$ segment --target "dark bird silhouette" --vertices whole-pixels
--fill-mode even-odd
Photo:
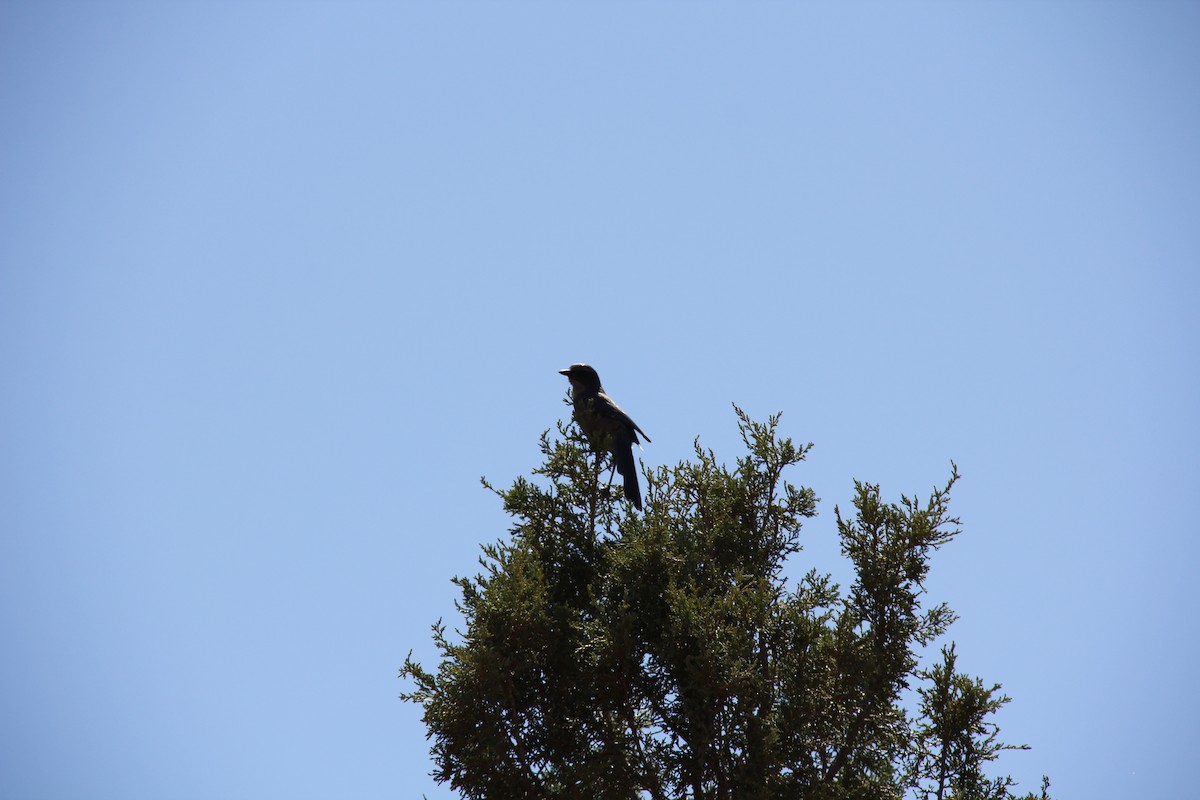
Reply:
[[[649,438],[603,389],[598,374],[594,368],[585,364],[574,364],[560,371],[570,382],[575,420],[597,451],[609,451],[613,457],[616,471],[623,476],[625,497],[631,501],[638,510],[642,509],[641,495],[632,450],[632,444],[639,444],[638,433],[649,443]]]

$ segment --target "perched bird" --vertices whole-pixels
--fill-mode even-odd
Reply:
[[[597,450],[611,452],[616,470],[623,476],[625,497],[631,501],[638,510],[642,509],[641,495],[632,450],[632,444],[639,444],[639,433],[649,442],[649,438],[603,389],[598,374],[594,368],[585,364],[575,364],[558,372],[568,377],[571,388],[575,420]]]

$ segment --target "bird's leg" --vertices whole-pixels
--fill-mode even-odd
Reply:
[[[604,440],[604,452],[612,457],[612,463],[610,469],[610,473],[607,485],[611,487],[615,473],[617,464],[616,459],[616,452],[614,448],[613,436],[611,432],[605,435]]]

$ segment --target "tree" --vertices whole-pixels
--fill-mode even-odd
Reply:
[[[559,423],[556,438],[543,433],[537,483],[522,477],[498,494],[513,522],[509,537],[483,547],[480,575],[455,578],[465,629],[450,636],[441,620],[432,629],[441,660],[432,673],[408,657],[400,673],[414,685],[402,698],[422,705],[436,767],[434,777],[468,798],[633,798],[863,800],[901,797],[970,800],[1013,798],[1010,778],[987,779],[982,769],[1006,749],[989,717],[1009,699],[956,671],[954,646],[943,648],[941,663],[921,670],[918,657],[955,619],[947,605],[922,606],[931,553],[956,537],[960,525],[947,508],[958,470],[923,503],[903,495],[899,503],[885,503],[878,486],[856,482],[852,517],[835,510],[843,554],[852,561],[856,577],[847,592],[813,569],[789,588],[784,563],[799,552],[801,524],[816,514],[817,497],[783,478],[810,450],[778,435],[779,415],[757,423],[735,407],[747,452],[730,471],[696,441],[693,460],[647,472],[646,513],[633,515],[616,488],[604,484],[605,465],[574,426]]]

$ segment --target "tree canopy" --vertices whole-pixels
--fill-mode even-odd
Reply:
[[[953,643],[923,668],[921,658],[956,618],[944,602],[926,607],[924,585],[933,552],[957,536],[961,525],[948,508],[958,469],[926,498],[886,502],[878,485],[856,482],[852,514],[834,510],[843,553],[853,565],[854,580],[845,591],[815,569],[789,584],[784,565],[801,551],[801,524],[816,515],[816,495],[784,477],[810,450],[778,434],[779,415],[757,423],[735,407],[746,452],[728,469],[696,440],[693,459],[647,472],[646,512],[638,515],[605,480],[607,467],[572,423],[541,436],[542,465],[497,494],[513,521],[508,536],[483,547],[482,573],[456,578],[463,629],[449,633],[440,619],[432,628],[441,659],[433,672],[409,658],[400,672],[414,687],[401,697],[422,705],[438,779],[468,799],[578,798],[878,800],[884,798],[1003,800],[1016,797],[1010,777],[988,777],[984,769],[1004,750],[1023,747],[1002,743],[992,716],[1008,699],[999,688],[958,672]],[[1046,779],[1039,792],[1022,797],[1048,799]]]

